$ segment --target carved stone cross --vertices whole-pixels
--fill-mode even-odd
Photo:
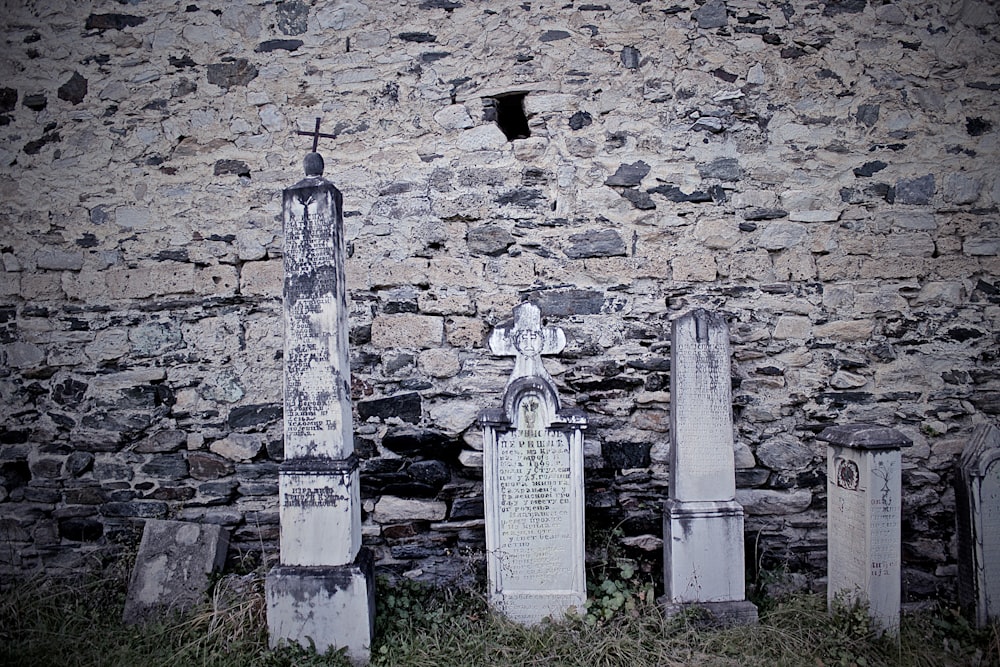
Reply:
[[[537,306],[530,303],[524,303],[514,308],[514,326],[510,328],[496,328],[489,338],[489,345],[493,354],[500,356],[515,356],[515,365],[508,384],[521,377],[537,376],[552,382],[551,377],[544,368],[541,361],[541,354],[557,354],[565,348],[566,340],[563,330],[556,327],[542,327],[540,312]]]
[[[312,132],[302,131],[297,131],[295,134],[305,136],[312,136],[313,138],[312,152],[316,154],[318,146],[318,141],[320,137],[333,139],[338,136],[335,134],[319,133],[321,120],[318,116],[315,120],[315,128]]]

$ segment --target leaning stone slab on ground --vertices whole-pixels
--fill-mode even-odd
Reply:
[[[676,613],[690,606],[705,608],[718,624],[727,625],[757,623],[757,607],[745,599],[744,528],[744,509],[735,499],[735,465],[733,439],[729,329],[722,314],[697,309],[678,318],[672,324],[671,369],[671,430],[673,441],[670,457],[669,499],[665,502],[663,518],[665,596],[660,600],[668,613]]]
[[[1000,620],[1000,429],[988,423],[976,428],[959,461],[955,480],[959,546],[959,602],[965,615],[980,628]]]
[[[319,135],[318,119],[313,150],[304,160],[306,178],[283,191],[284,253],[284,460],[279,471],[280,563],[266,577],[267,617],[271,647],[290,641],[324,653],[331,648],[343,648],[354,662],[368,662],[374,623],[374,584],[372,555],[362,547],[358,461],[354,452],[349,360],[342,199],[340,191],[323,177],[323,159],[314,149]]]
[[[816,437],[828,443],[827,487],[828,519],[828,604],[832,606],[838,599],[848,604],[862,602],[867,604],[874,624],[883,631],[898,634],[901,597],[901,448],[912,445],[910,439],[894,429],[876,425],[854,424],[827,428]]]
[[[145,622],[170,613],[186,611],[204,599],[213,573],[220,571],[224,565],[229,541],[228,530],[216,525],[149,519],[145,525],[130,583],[122,620],[130,624]]]
[[[514,621],[531,625],[547,617],[558,619],[575,607],[581,610],[586,599],[584,533],[583,434],[586,423],[585,415],[561,408],[555,384],[540,362],[543,354],[558,354],[566,344],[562,329],[542,327],[539,308],[526,302],[514,309],[514,327],[494,330],[489,342],[494,355],[515,356],[515,365],[503,395],[502,408],[485,411],[479,419],[484,429],[484,481],[489,603]]]

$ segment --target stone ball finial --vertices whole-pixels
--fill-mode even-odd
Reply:
[[[319,153],[311,152],[306,155],[303,162],[304,171],[307,177],[314,176],[322,176],[325,166],[323,158]]]

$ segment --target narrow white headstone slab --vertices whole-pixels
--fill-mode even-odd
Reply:
[[[671,431],[673,445],[671,449],[670,493],[675,502],[735,500],[735,465],[734,461],[729,332],[723,315],[699,309],[674,320],[672,330],[671,393]]]
[[[663,512],[665,605],[667,613],[674,613],[692,604],[705,608],[721,625],[750,624],[757,622],[757,608],[745,599],[744,515],[742,506],[735,500],[735,468],[733,438],[729,330],[722,314],[697,309],[676,319],[672,323],[671,375],[671,416],[672,438],[669,498],[665,503]]]
[[[980,425],[974,432],[961,457],[955,483],[956,491],[959,543],[959,598],[963,611],[980,628],[1000,619],[1000,429],[992,425]]]
[[[818,437],[828,443],[828,604],[833,605],[836,598],[848,603],[856,601],[866,602],[875,625],[884,631],[898,633],[901,596],[901,447],[911,445],[909,439],[893,429],[868,425],[849,425],[825,429]]]
[[[516,355],[515,369],[505,391],[502,409],[487,411],[480,417],[484,430],[484,481],[489,599],[492,606],[519,623],[534,624],[546,617],[559,618],[572,607],[582,607],[586,598],[584,564],[583,431],[587,422],[582,415],[560,411],[554,383],[541,365],[540,354],[558,353],[566,342],[560,329],[542,329],[538,309],[529,303],[515,308],[515,326],[509,330],[497,330],[490,339],[494,354]]]

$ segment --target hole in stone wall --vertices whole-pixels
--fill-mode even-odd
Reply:
[[[9,492],[14,489],[25,486],[31,479],[31,474],[29,464],[25,461],[16,461],[3,464],[0,468],[0,480]]]
[[[524,99],[528,93],[509,93],[486,99],[485,106],[486,120],[496,122],[509,141],[530,137],[530,131],[527,118],[524,111]]]

